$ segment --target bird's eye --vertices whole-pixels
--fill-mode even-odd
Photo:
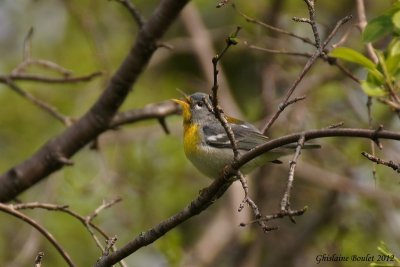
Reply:
[[[197,102],[196,105],[197,108],[199,108],[203,107],[203,102]]]

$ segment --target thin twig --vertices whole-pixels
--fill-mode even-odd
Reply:
[[[258,225],[262,228],[264,232],[267,232],[275,229],[268,227],[265,221],[259,220],[263,217],[258,207],[254,201],[250,198],[248,189],[248,185],[246,179],[243,174],[239,171],[236,174],[236,175],[241,183],[245,195],[238,209],[238,212],[241,212],[245,206],[245,204],[249,205],[250,206],[252,210],[256,220],[258,220]],[[245,226],[245,225],[241,223],[240,226]]]
[[[266,215],[259,219],[254,220],[247,223],[241,223],[240,227],[241,226],[246,226],[250,224],[263,222],[267,222],[272,220],[279,219],[287,217],[293,219],[294,216],[300,216],[304,214],[307,210],[308,208],[307,206],[299,210],[288,210],[280,211],[276,213],[270,215]],[[270,227],[269,226],[268,231],[279,229],[276,227]]]
[[[94,230],[98,232],[101,235],[107,240],[111,239],[111,237],[105,233],[106,232],[96,225],[91,221],[87,222],[87,217],[82,216],[75,212],[70,209],[68,205],[58,205],[46,203],[34,202],[24,203],[10,205],[13,209],[17,210],[26,209],[34,209],[39,208],[48,210],[52,211],[56,211],[63,212],[73,217],[81,222],[88,231],[94,240],[96,245],[100,250],[103,254],[105,248],[103,247],[102,243],[99,239],[94,232]],[[122,260],[119,262],[121,267],[126,267],[126,265]],[[116,251],[118,249],[115,247],[112,248]]]
[[[223,0],[219,2],[216,7],[219,8],[223,7],[224,6],[229,3],[229,0]]]
[[[106,239],[110,238],[109,237],[104,231],[94,224],[92,222],[86,223],[86,218],[69,209],[67,205],[56,205],[47,203],[31,202],[29,203],[13,204],[12,206],[14,210],[27,209],[34,209],[39,208],[54,211],[58,211],[66,213],[82,222],[82,223],[87,229],[91,235],[94,240],[96,244],[100,249],[102,251],[104,251],[104,249],[101,244],[101,243],[91,228],[95,229],[98,232]]]
[[[2,81],[6,84],[14,91],[29,101],[55,118],[63,123],[64,125],[69,126],[72,124],[72,119],[58,112],[56,108],[41,100],[35,97],[31,94],[23,90],[18,86],[12,81],[12,80],[8,79],[4,81]]]
[[[170,131],[166,122],[166,121],[165,117],[161,117],[157,119],[163,130],[165,134],[169,135],[170,133]]]
[[[55,248],[70,267],[74,267],[76,266],[72,261],[69,255],[68,254],[59,243],[55,239],[50,232],[48,232],[45,228],[40,225],[34,220],[22,213],[13,208],[12,207],[12,206],[1,203],[0,204],[0,210],[17,218],[29,224],[40,232]]]
[[[341,122],[335,123],[330,125],[325,128],[329,129],[332,129],[341,127],[345,124],[344,123],[342,120]]]
[[[290,202],[291,192],[293,186],[295,169],[297,164],[297,161],[301,153],[301,150],[304,144],[305,140],[304,134],[303,136],[302,134],[298,141],[298,145],[297,145],[295,154],[293,158],[290,162],[290,166],[289,173],[286,190],[283,197],[281,201],[281,207],[280,205],[281,212],[290,211],[288,212],[292,211],[290,206]],[[290,216],[288,217],[292,220],[291,221],[295,223],[294,218]]]
[[[241,28],[237,27],[236,31],[232,35],[226,39],[226,45],[220,54],[216,55],[212,60],[213,68],[213,75],[212,98],[212,103],[213,107],[212,109],[215,116],[220,122],[224,129],[227,134],[231,144],[234,156],[234,161],[236,161],[239,155],[236,142],[235,137],[231,128],[227,120],[218,104],[218,90],[219,86],[218,81],[218,63],[230,47],[237,44],[235,40]],[[203,101],[207,104],[207,100]]]
[[[109,255],[110,251],[112,251],[113,246],[114,247],[117,240],[117,238],[118,237],[114,236],[111,238],[106,240],[106,246],[103,253],[103,256],[105,256]]]
[[[334,49],[343,45],[347,40],[350,35],[351,31],[353,28],[352,26],[347,28],[345,32],[339,40],[330,46]]]
[[[102,72],[95,72],[87,75],[79,76],[56,77],[50,77],[36,74],[22,73],[12,73],[9,75],[0,75],[0,81],[3,82],[8,79],[10,79],[14,81],[30,81],[46,83],[53,84],[57,83],[62,84],[78,83],[83,82],[89,81],[97,77],[102,75]]]
[[[345,75],[352,80],[358,84],[362,83],[361,82],[360,79],[353,75],[352,72],[342,65],[334,58],[329,57],[327,56],[328,57],[323,57],[324,60],[330,64],[334,65]]]
[[[292,20],[296,22],[306,23],[311,25],[311,20],[308,18],[293,17]]]
[[[120,3],[125,7],[127,8],[130,13],[137,24],[139,28],[142,28],[145,22],[145,20],[144,18],[138,10],[136,6],[129,0],[115,0],[115,1]]]
[[[282,50],[278,50],[265,48],[254,45],[250,45],[245,42],[245,46],[246,45],[251,49],[252,49],[269,53],[274,54],[280,54],[294,56],[306,57],[308,58],[312,56],[312,54],[304,52],[305,53],[299,52],[294,52]]]
[[[15,75],[20,74],[26,72],[26,70],[29,66],[34,65],[40,66],[40,67],[54,71],[60,74],[64,77],[68,77],[72,75],[73,72],[61,66],[54,62],[48,60],[38,59],[31,59],[29,58],[25,60],[14,69],[11,73],[11,74]]]
[[[312,66],[320,55],[320,51],[318,49],[313,55],[313,56],[309,58],[301,73],[300,74],[294,82],[287,92],[283,101],[279,104],[278,109],[276,112],[270,119],[263,128],[262,130],[263,134],[266,134],[272,125],[280,115],[283,112],[284,108],[288,106],[287,104],[291,95],[292,95],[294,91],[302,80],[307,72],[311,69]]]
[[[367,109],[368,121],[369,128],[372,129],[373,127],[372,107],[373,102],[372,101],[372,97],[368,95],[366,105]],[[372,175],[375,182],[376,184],[377,180],[376,173],[377,173],[376,164],[373,164],[372,169]],[[374,142],[372,139],[370,142],[371,152],[374,157],[376,155]]]
[[[321,48],[324,50],[332,39],[336,34],[342,25],[343,25],[352,19],[352,15],[349,15],[344,17],[337,22],[332,30],[323,43]]]
[[[377,98],[378,101],[386,104],[392,108],[397,111],[400,111],[400,104],[394,102],[388,99],[384,98]]]
[[[268,221],[281,218],[288,217],[293,221],[291,222],[295,222],[293,218],[295,216],[300,216],[304,214],[307,210],[308,208],[307,206],[299,210],[281,210],[280,212],[270,215],[265,216],[260,220]]]
[[[34,28],[32,26],[28,31],[28,32],[24,39],[23,44],[23,53],[22,58],[23,56],[23,62],[31,57],[31,49],[32,37],[34,32]]]
[[[37,256],[36,257],[34,262],[35,266],[36,267],[41,267],[42,260],[44,256],[44,252],[38,252]]]
[[[159,103],[146,105],[143,108],[130,110],[119,113],[115,115],[110,124],[110,128],[115,128],[124,124],[133,123],[144,120],[151,119],[165,120],[166,117],[172,115],[180,113],[180,107],[176,104],[171,101],[165,101]]]
[[[281,54],[293,56],[298,56],[310,58],[312,55],[311,53],[301,52],[296,52],[281,50],[270,49],[248,44],[247,42],[243,42],[251,49],[261,51],[274,54]],[[300,36],[294,34],[264,23],[252,18],[245,14],[237,10],[236,10],[239,14],[245,18],[249,22],[251,22],[281,33],[284,33],[296,38],[303,38],[306,42],[316,46],[314,42],[313,44],[308,38],[304,38]],[[354,81],[359,84],[360,80],[356,77],[346,68],[340,64],[338,62],[335,58],[327,57],[326,53],[321,55],[321,57],[324,61],[330,63],[328,64],[334,65],[338,67],[340,71]],[[340,41],[332,46],[332,48],[337,47],[340,43],[345,41],[345,40],[349,34],[349,31],[347,31]],[[300,19],[295,17],[294,20],[300,22],[306,22],[310,23],[310,19]]]
[[[31,65],[36,65],[49,69],[53,70],[60,73],[64,76],[68,76],[72,74],[72,72],[71,71],[64,68],[53,62],[47,60],[37,59],[32,59],[31,56],[32,36],[33,38],[34,31],[33,27],[31,27],[28,32],[24,39],[23,44],[23,60],[21,64],[15,68],[12,72],[14,74],[25,72],[26,68]]]
[[[236,8],[236,5],[232,4],[232,6],[239,15],[241,16],[248,22],[256,24],[273,31],[282,34],[287,35],[293,37],[313,46],[315,46],[315,43],[314,43],[308,38],[303,37],[291,32],[285,30],[265,23],[255,19],[243,13]]]
[[[361,154],[368,159],[373,162],[377,164],[385,165],[386,166],[391,168],[398,173],[400,173],[400,164],[397,164],[392,161],[393,160],[386,161],[379,158],[366,152],[362,152]]]
[[[117,203],[122,201],[122,198],[119,197],[115,199],[108,202],[104,201],[103,201],[102,205],[101,205],[92,213],[86,217],[86,222],[88,223],[92,221],[102,210],[109,208]]]
[[[364,0],[357,0],[356,5],[357,5],[358,25],[361,32],[363,32],[367,24],[367,22],[365,10]],[[375,50],[371,43],[368,43],[365,45],[367,49],[367,53],[374,63],[378,63],[378,58],[375,52]]]
[[[346,16],[337,22],[334,28],[328,36],[322,45],[322,47],[317,47],[317,50],[313,54],[308,60],[305,65],[302,71],[294,82],[288,90],[283,100],[279,106],[276,112],[265,125],[262,130],[265,135],[272,125],[280,115],[284,111],[280,108],[284,106],[286,107],[290,97],[293,93],[306,74],[308,72],[319,57],[324,54],[324,48],[325,48],[341,26],[345,23],[351,19],[351,16]],[[319,35],[316,32],[315,35]]]
[[[309,22],[312,28],[312,31],[314,35],[315,45],[317,49],[322,49],[320,35],[319,35],[316,23],[315,12],[315,6],[314,8],[315,1],[313,0],[304,0],[304,1],[307,5],[309,13]]]
[[[380,124],[376,130],[374,130],[374,134],[371,139],[377,146],[381,151],[383,148],[383,146],[381,142],[379,141],[378,134],[380,132],[383,130],[383,126],[381,123],[381,126]]]

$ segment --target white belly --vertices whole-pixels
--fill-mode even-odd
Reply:
[[[223,168],[228,164],[232,162],[233,158],[233,153],[231,149],[222,149],[218,148],[208,147],[201,146],[199,150],[195,153],[185,153],[189,159],[197,169],[210,178],[215,179],[219,177],[222,173]]]

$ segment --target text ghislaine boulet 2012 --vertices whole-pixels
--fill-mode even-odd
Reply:
[[[319,264],[325,262],[390,262],[394,261],[394,255],[373,255],[369,254],[361,255],[355,255],[355,254],[348,256],[350,255],[332,254],[320,254],[316,256],[316,263]]]

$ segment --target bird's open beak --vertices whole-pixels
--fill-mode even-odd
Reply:
[[[186,97],[184,100],[177,99],[173,99],[171,100],[180,105],[183,110],[188,109],[189,109],[189,101]]]
[[[184,100],[178,99],[172,99],[172,101],[173,101],[181,106],[182,110],[182,113],[184,121],[189,121],[191,117],[190,107],[190,103],[188,98],[186,96]]]

